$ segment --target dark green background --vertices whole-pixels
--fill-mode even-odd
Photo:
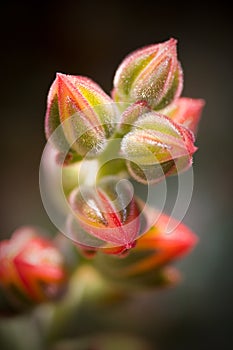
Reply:
[[[154,348],[163,350],[219,349],[228,349],[233,346],[232,335],[233,312],[232,297],[233,292],[232,263],[233,232],[232,217],[232,178],[233,78],[232,13],[222,0],[217,4],[206,5],[202,2],[188,2],[184,5],[159,1],[134,3],[124,1],[108,2],[69,1],[58,1],[4,2],[1,6],[1,80],[1,102],[0,106],[1,126],[1,214],[0,229],[2,237],[9,237],[15,228],[27,224],[42,226],[47,230],[56,231],[41,204],[38,182],[38,168],[45,141],[43,129],[47,92],[56,72],[89,76],[101,85],[107,93],[111,90],[114,71],[125,55],[137,48],[173,37],[178,38],[178,53],[184,70],[185,82],[183,95],[196,98],[204,98],[206,102],[197,140],[198,151],[194,160],[195,184],[192,202],[184,221],[196,232],[200,239],[198,246],[190,255],[177,264],[184,276],[182,283],[174,289],[156,292],[152,295],[140,297],[122,308],[110,310],[103,316],[107,319],[96,325],[96,329],[104,330],[107,324],[109,329],[123,331],[142,336],[153,343]]]

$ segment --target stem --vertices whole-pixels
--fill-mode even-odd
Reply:
[[[55,304],[53,310],[53,314],[51,318],[49,328],[48,326],[47,340],[48,344],[50,344],[62,337],[67,328],[74,316],[74,314],[77,314],[79,307],[82,302],[84,295],[85,289],[85,285],[84,281],[80,280],[79,276],[80,274],[80,269],[77,269],[73,275],[70,281],[68,290],[64,300],[59,303]]]
[[[95,268],[89,264],[85,264],[78,267],[74,273],[69,284],[69,289],[64,300],[54,305],[54,309],[48,329],[47,336],[47,343],[50,345],[62,339],[70,336],[70,330],[76,328],[78,332],[79,324],[82,326],[81,314],[87,305],[90,309],[90,304],[92,305],[107,301],[109,297],[114,298],[119,298],[119,297],[115,289],[112,289],[111,285],[105,280],[103,278]]]
[[[83,160],[80,166],[79,171],[78,177],[79,179],[78,183],[90,186],[95,185],[99,167],[98,161],[95,159],[93,160]]]
[[[118,158],[119,158],[120,147],[121,143],[121,137],[120,139],[117,133],[113,135],[113,137],[108,140],[108,144],[103,153],[98,157],[98,161],[100,165],[102,165],[108,161]]]
[[[80,165],[79,172],[79,179],[78,183],[90,186],[95,186],[97,182],[105,176],[112,175],[117,175],[120,177],[124,178],[128,177],[126,170],[125,160],[119,157],[120,151],[120,143],[121,139],[119,138],[118,134],[117,134],[107,141],[108,143],[106,148],[102,154],[100,154],[98,158],[93,160],[83,160]]]
[[[99,180],[105,176],[112,175],[116,175],[120,178],[127,178],[128,176],[127,170],[126,168],[125,159],[121,158],[120,153],[121,141],[121,137],[116,133],[112,138],[108,140],[108,144],[105,150],[98,158],[99,170],[97,180]]]

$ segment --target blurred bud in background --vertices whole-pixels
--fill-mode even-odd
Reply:
[[[154,224],[145,234],[138,238],[135,248],[131,249],[128,255],[122,259],[116,256],[110,256],[99,253],[96,258],[96,263],[98,267],[106,277],[123,287],[138,289],[154,288],[172,285],[180,280],[179,272],[174,268],[168,265],[172,262],[182,257],[193,249],[197,242],[197,237],[188,227],[181,223],[174,225],[175,229],[169,234],[165,231],[169,220],[177,221],[165,214],[161,214]],[[148,214],[151,218],[157,214],[154,210],[148,208]]]
[[[15,231],[10,239],[0,242],[0,287],[6,298],[17,309],[23,309],[39,303],[56,300],[63,295],[66,286],[67,276],[65,262],[61,253],[53,242],[47,238],[43,237],[37,228],[24,226]]]

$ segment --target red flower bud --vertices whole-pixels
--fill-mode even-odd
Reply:
[[[132,252],[136,254],[145,251],[155,251],[145,258],[138,261],[130,266],[126,266],[123,273],[127,275],[131,275],[143,273],[150,270],[160,268],[172,261],[177,259],[190,252],[196,244],[198,240],[197,236],[185,225],[183,223],[179,223],[174,219],[165,214],[161,214],[159,218],[153,226],[142,236],[138,239],[135,247]],[[170,233],[165,232],[170,219],[176,228]],[[153,218],[153,210],[150,209],[150,218]]]
[[[205,103],[206,102],[202,99],[195,99],[182,97],[182,98],[177,99],[174,103],[170,105],[162,111],[161,112],[169,117],[174,121],[177,123],[181,124],[189,129],[195,134],[196,134],[203,107],[204,107]]]
[[[66,278],[66,272],[63,257],[60,252],[52,242],[46,238],[39,236],[40,233],[34,227],[23,227],[15,231],[11,239],[0,242],[0,286],[6,291],[7,297],[8,295],[17,306],[21,305],[25,303],[39,303],[44,301],[51,300],[58,297],[64,289]]]
[[[110,244],[110,247],[119,246],[123,247],[120,251],[132,248],[140,228],[139,209],[137,204],[132,194],[131,188],[126,180],[120,181],[114,177],[109,176],[101,180],[96,187],[84,185],[73,191],[70,196],[70,204],[76,216],[78,224],[89,234],[105,242]],[[118,247],[112,251],[119,251]]]

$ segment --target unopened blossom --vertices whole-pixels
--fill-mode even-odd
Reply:
[[[165,114],[177,123],[181,124],[189,129],[195,134],[197,133],[197,130],[200,119],[205,102],[203,99],[196,99],[184,97],[182,97],[177,99],[171,104],[162,111],[161,112]]]
[[[131,103],[142,100],[147,101],[149,106],[154,109],[158,110],[163,108],[181,95],[183,84],[183,75],[181,67],[177,57],[177,41],[173,38],[165,42],[148,46],[137,50],[126,57],[116,71],[113,84],[114,88],[112,93],[113,97],[116,102],[126,102]]]
[[[127,164],[130,175],[138,181],[144,183],[154,183],[159,181],[165,177],[163,176],[173,175],[190,167],[192,163],[192,155],[197,149],[194,144],[194,137],[191,131],[181,125],[176,123],[166,116],[156,112],[150,112],[140,116],[134,124],[134,126],[131,131],[124,136],[121,143],[121,151],[123,155],[127,160]]]
[[[52,241],[42,236],[37,228],[24,226],[18,229],[14,232],[11,238],[0,242],[0,285],[6,293],[16,305],[39,303],[50,300],[53,300],[60,296],[63,291],[66,284],[66,280],[67,276],[64,259],[61,253]]]
[[[59,151],[65,151],[70,149],[79,155],[90,158],[94,157],[102,152],[106,145],[106,140],[112,135],[115,119],[115,112],[112,103],[112,99],[101,89],[99,85],[90,79],[82,76],[75,76],[58,73],[51,87],[48,95],[46,116],[45,121],[45,126],[46,136],[55,146]]]
[[[80,186],[70,194],[69,200],[71,207],[75,214],[79,225],[83,229],[88,233],[101,240],[113,246],[123,246],[125,250],[132,248],[135,244],[135,240],[139,232],[140,228],[139,208],[128,182],[122,181],[115,177],[105,177],[95,186],[90,186],[84,185]]]

